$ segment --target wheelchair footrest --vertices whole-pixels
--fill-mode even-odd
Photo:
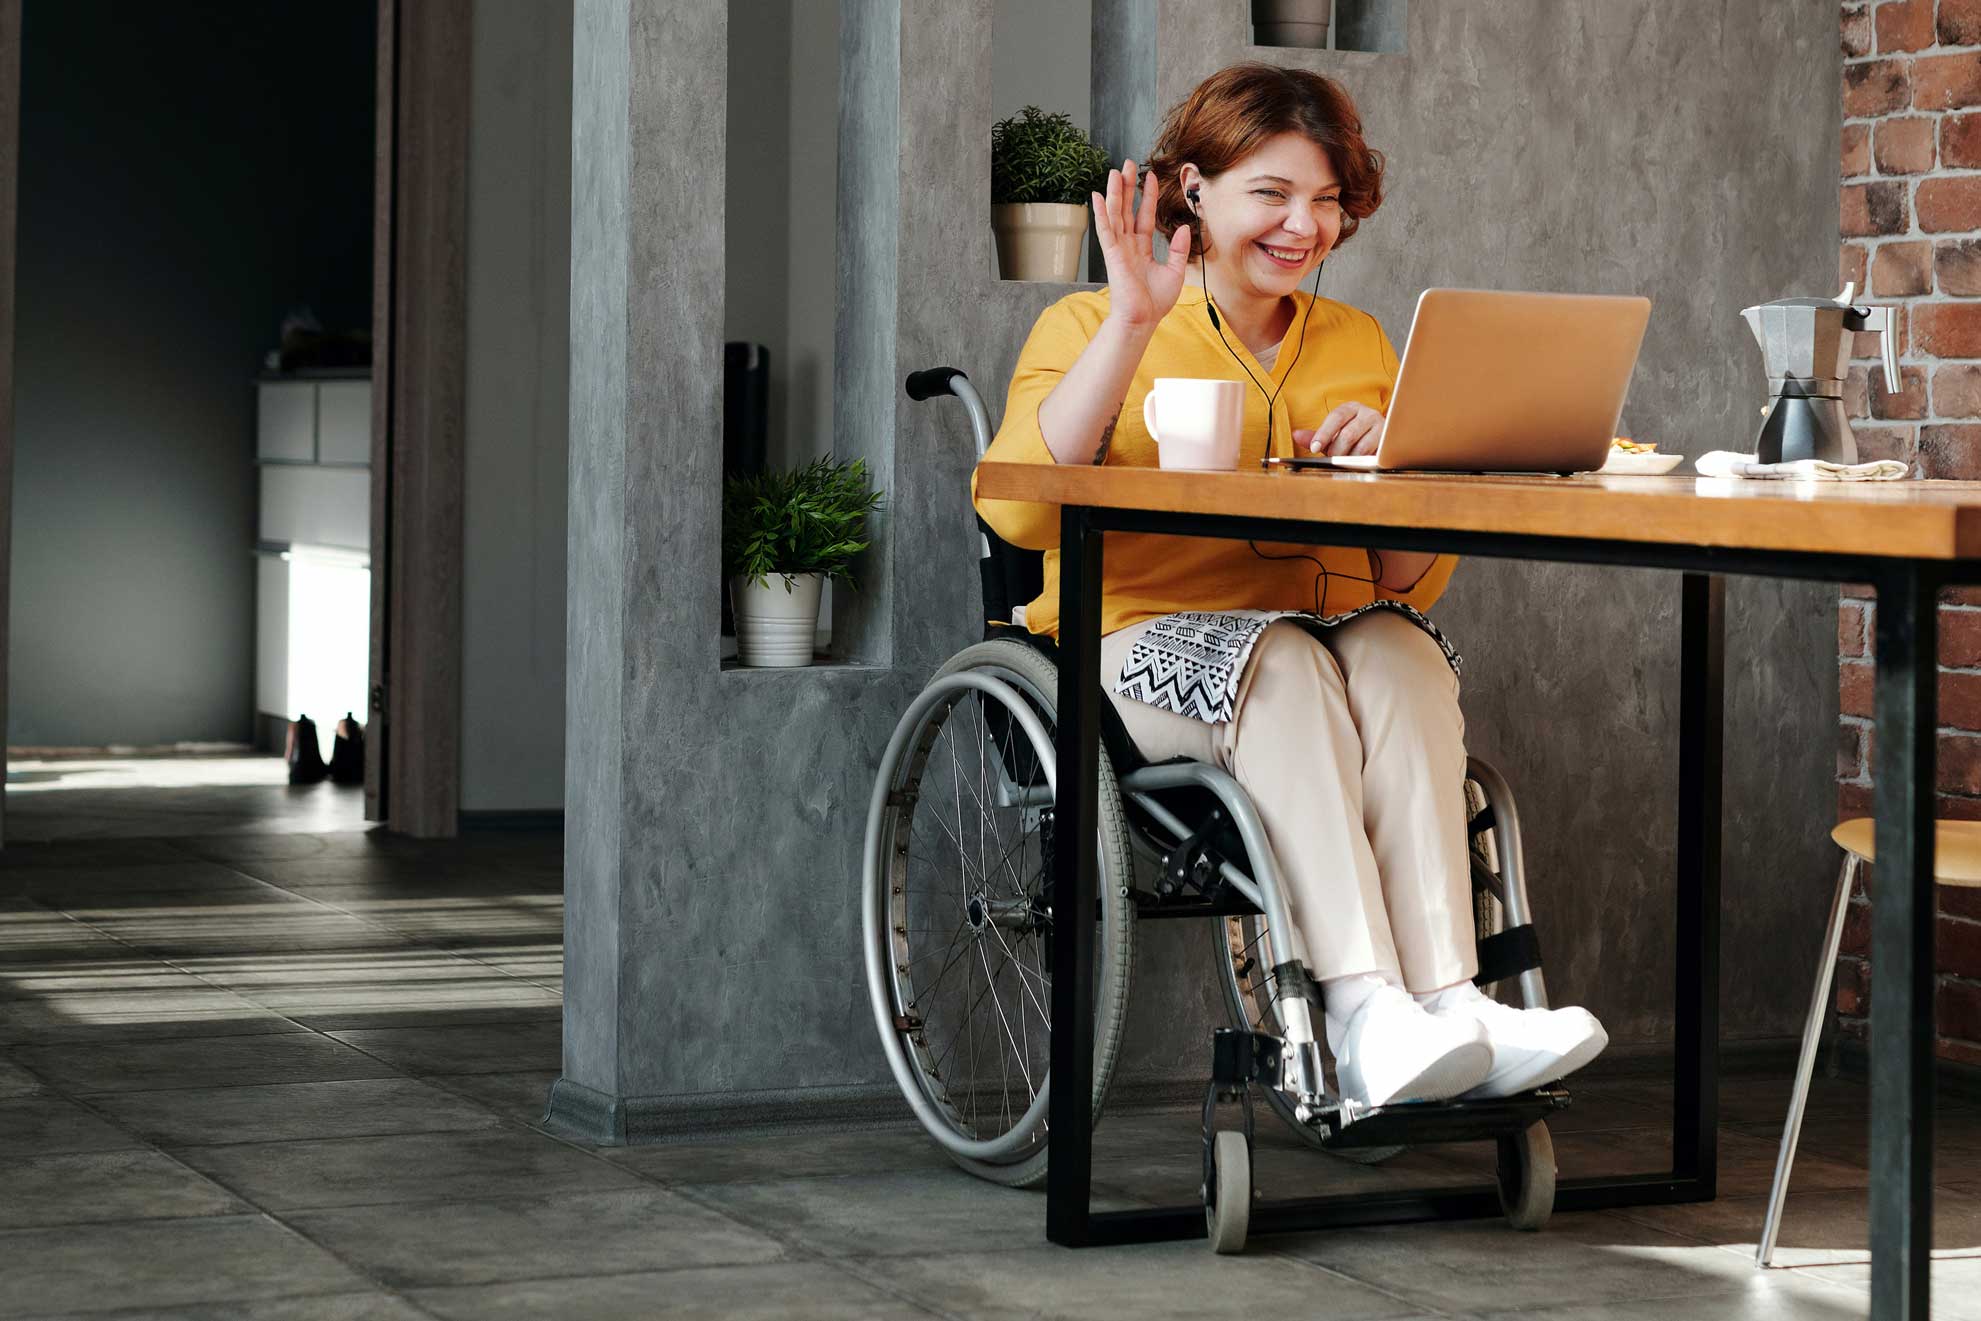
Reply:
[[[1564,1087],[1553,1086],[1502,1098],[1432,1102],[1412,1102],[1370,1109],[1346,1124],[1339,1124],[1339,1111],[1318,1116],[1318,1125],[1328,1132],[1321,1145],[1328,1148],[1404,1146],[1491,1139],[1514,1135],[1568,1106],[1571,1097]]]

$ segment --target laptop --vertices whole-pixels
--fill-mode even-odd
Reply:
[[[1423,471],[1566,473],[1594,471],[1606,462],[1652,306],[1645,297],[1446,289],[1432,288],[1420,294],[1379,447],[1373,455],[1298,456],[1271,466]]]

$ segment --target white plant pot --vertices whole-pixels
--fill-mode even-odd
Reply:
[[[824,575],[815,572],[792,575],[769,574],[760,585],[740,575],[731,578],[730,587],[740,663],[746,666],[784,668],[809,666],[812,662]]]
[[[1033,203],[1029,204],[998,204],[992,206],[992,223],[1002,279],[1009,280],[1072,282],[1077,276],[1087,225],[1087,208],[1077,205]]]

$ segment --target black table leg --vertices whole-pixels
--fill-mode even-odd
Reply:
[[[1932,1236],[1932,1152],[1934,1048],[1934,868],[1937,700],[1936,583],[1920,565],[1897,567],[1877,583],[1876,640],[1875,890],[1873,903],[1871,1036],[1871,1180],[1872,1316],[1880,1321],[1922,1321],[1930,1315],[1930,1251]]]
[[[1677,842],[1673,1176],[1693,1182],[1699,1200],[1712,1200],[1716,1191],[1717,1145],[1717,1091],[1722,833],[1722,771],[1724,639],[1724,578],[1688,572],[1682,577],[1678,838]]]
[[[1052,969],[1047,1236],[1052,1242],[1083,1247],[1091,1241],[1090,1208],[1092,1111],[1094,957],[1097,868],[1098,701],[1106,700],[1098,690],[1102,558],[1101,537],[1082,508],[1064,507],[1061,520],[1059,687],[1056,715],[1056,768],[1052,911],[1054,919]]]

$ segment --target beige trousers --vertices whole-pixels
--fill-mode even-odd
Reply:
[[[1434,639],[1397,612],[1377,609],[1326,632],[1325,644],[1296,623],[1276,620],[1258,637],[1241,678],[1232,721],[1213,725],[1113,694],[1113,683],[1145,623],[1119,630],[1101,640],[1102,684],[1142,754],[1153,761],[1181,756],[1220,766],[1245,786],[1263,820],[1278,861],[1295,932],[1295,952],[1318,979],[1375,971],[1394,973],[1413,993],[1438,989],[1468,979],[1477,971],[1463,791],[1465,755],[1458,680]]]

